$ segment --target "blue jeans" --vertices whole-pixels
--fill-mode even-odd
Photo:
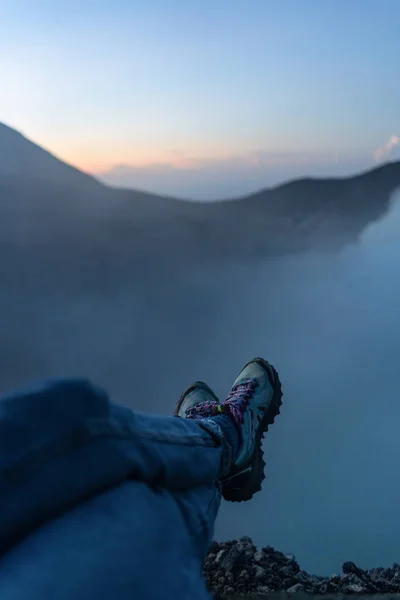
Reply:
[[[229,449],[221,430],[212,419],[200,421],[140,414],[111,403],[105,393],[86,380],[54,380],[5,396],[0,403],[0,587],[2,600],[117,600],[148,599],[201,600],[209,598],[201,573],[202,563],[212,538],[214,523],[221,500],[219,479],[230,461]]]

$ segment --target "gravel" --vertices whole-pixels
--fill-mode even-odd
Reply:
[[[216,599],[254,594],[259,598],[270,596],[274,592],[284,592],[289,596],[297,594],[304,595],[367,595],[400,594],[400,564],[394,563],[390,569],[381,567],[363,570],[350,560],[342,564],[342,574],[333,574],[327,577],[317,576],[302,570],[293,555],[280,552],[269,546],[258,550],[249,537],[243,537],[238,540],[219,543],[213,542],[204,564],[204,575],[208,586],[212,594]]]

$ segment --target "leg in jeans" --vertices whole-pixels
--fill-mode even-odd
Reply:
[[[227,468],[230,452],[220,428],[209,418],[201,421],[139,414],[110,403],[104,392],[85,381],[63,379],[7,396],[0,402],[0,547],[3,555],[0,582],[3,600],[50,597],[54,600],[98,600],[142,598],[208,598],[201,575],[201,565],[211,540],[215,518],[220,504],[220,474]]]
[[[57,600],[127,600],[132,598],[205,600],[209,596],[201,576],[201,566],[210,542],[222,492],[228,500],[248,499],[261,485],[261,435],[279,412],[280,396],[271,369],[257,359],[245,367],[225,402],[203,397],[198,388],[183,395],[176,412],[182,418],[147,416],[113,405],[103,391],[82,380],[61,380],[7,396],[0,403],[0,550],[2,557],[0,580],[3,600],[37,600],[47,597]]]

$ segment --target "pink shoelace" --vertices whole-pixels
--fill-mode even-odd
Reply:
[[[238,425],[243,423],[245,409],[258,384],[256,379],[246,379],[234,386],[225,400],[221,403],[213,401],[199,403],[187,409],[186,414],[186,418],[212,417],[221,414],[225,414],[231,416]]]

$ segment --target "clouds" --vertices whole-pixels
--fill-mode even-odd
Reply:
[[[394,150],[400,143],[400,138],[396,135],[392,135],[389,139],[386,144],[376,150],[374,154],[376,162],[391,156]]]
[[[278,367],[285,391],[282,413],[266,437],[267,478],[263,490],[248,506],[223,504],[217,523],[216,537],[221,540],[248,534],[260,545],[270,544],[296,554],[305,569],[327,573],[338,570],[342,561],[350,558],[365,567],[398,561],[399,522],[398,517],[400,443],[398,433],[399,420],[400,286],[398,274],[400,207],[364,233],[360,243],[334,255],[311,254],[244,265],[212,266],[180,275],[170,270],[162,274],[147,266],[145,255],[139,259],[148,276],[141,279],[135,265],[121,265],[111,237],[106,239],[112,270],[99,257],[86,268],[85,253],[71,265],[71,279],[62,284],[53,274],[45,286],[34,259],[3,266],[7,286],[2,288],[3,389],[32,377],[50,375],[84,375],[105,386],[115,400],[141,410],[170,414],[181,391],[194,380],[203,379],[224,397],[241,366],[253,356],[265,356]],[[57,250],[46,252],[46,260],[55,260]],[[81,218],[73,228],[81,228],[84,235],[85,221]],[[82,237],[92,247],[90,232]]]
[[[210,200],[245,195],[262,188],[271,186],[293,178],[308,176],[350,175],[371,165],[368,153],[350,154],[345,152],[341,154],[329,152],[272,151],[261,149],[250,152],[234,154],[213,158],[197,158],[183,151],[174,150],[162,161],[150,162],[146,165],[138,166],[128,164],[116,166],[108,171],[96,175],[103,181],[111,185],[134,188],[161,194],[197,200]]]
[[[305,569],[326,574],[339,570],[343,560],[353,560],[362,567],[388,565],[397,560],[400,529],[397,516],[400,485],[398,474],[398,457],[400,453],[398,426],[400,420],[398,375],[400,348],[400,284],[398,276],[400,249],[398,234],[400,223],[400,204],[396,203],[387,217],[367,229],[358,244],[345,249],[337,255],[306,255],[277,261],[259,270],[231,273],[232,281],[246,277],[246,289],[235,291],[235,299],[226,303],[226,310],[214,338],[221,346],[214,351],[221,357],[210,383],[225,394],[228,368],[258,354],[268,357],[280,371],[284,393],[284,402],[281,415],[267,436],[265,447],[268,470],[263,492],[252,501],[251,511],[224,503],[217,526],[217,539],[251,534],[259,545],[271,544],[286,552],[294,552]],[[222,338],[226,351],[222,353]],[[227,290],[233,285],[226,281]]]

